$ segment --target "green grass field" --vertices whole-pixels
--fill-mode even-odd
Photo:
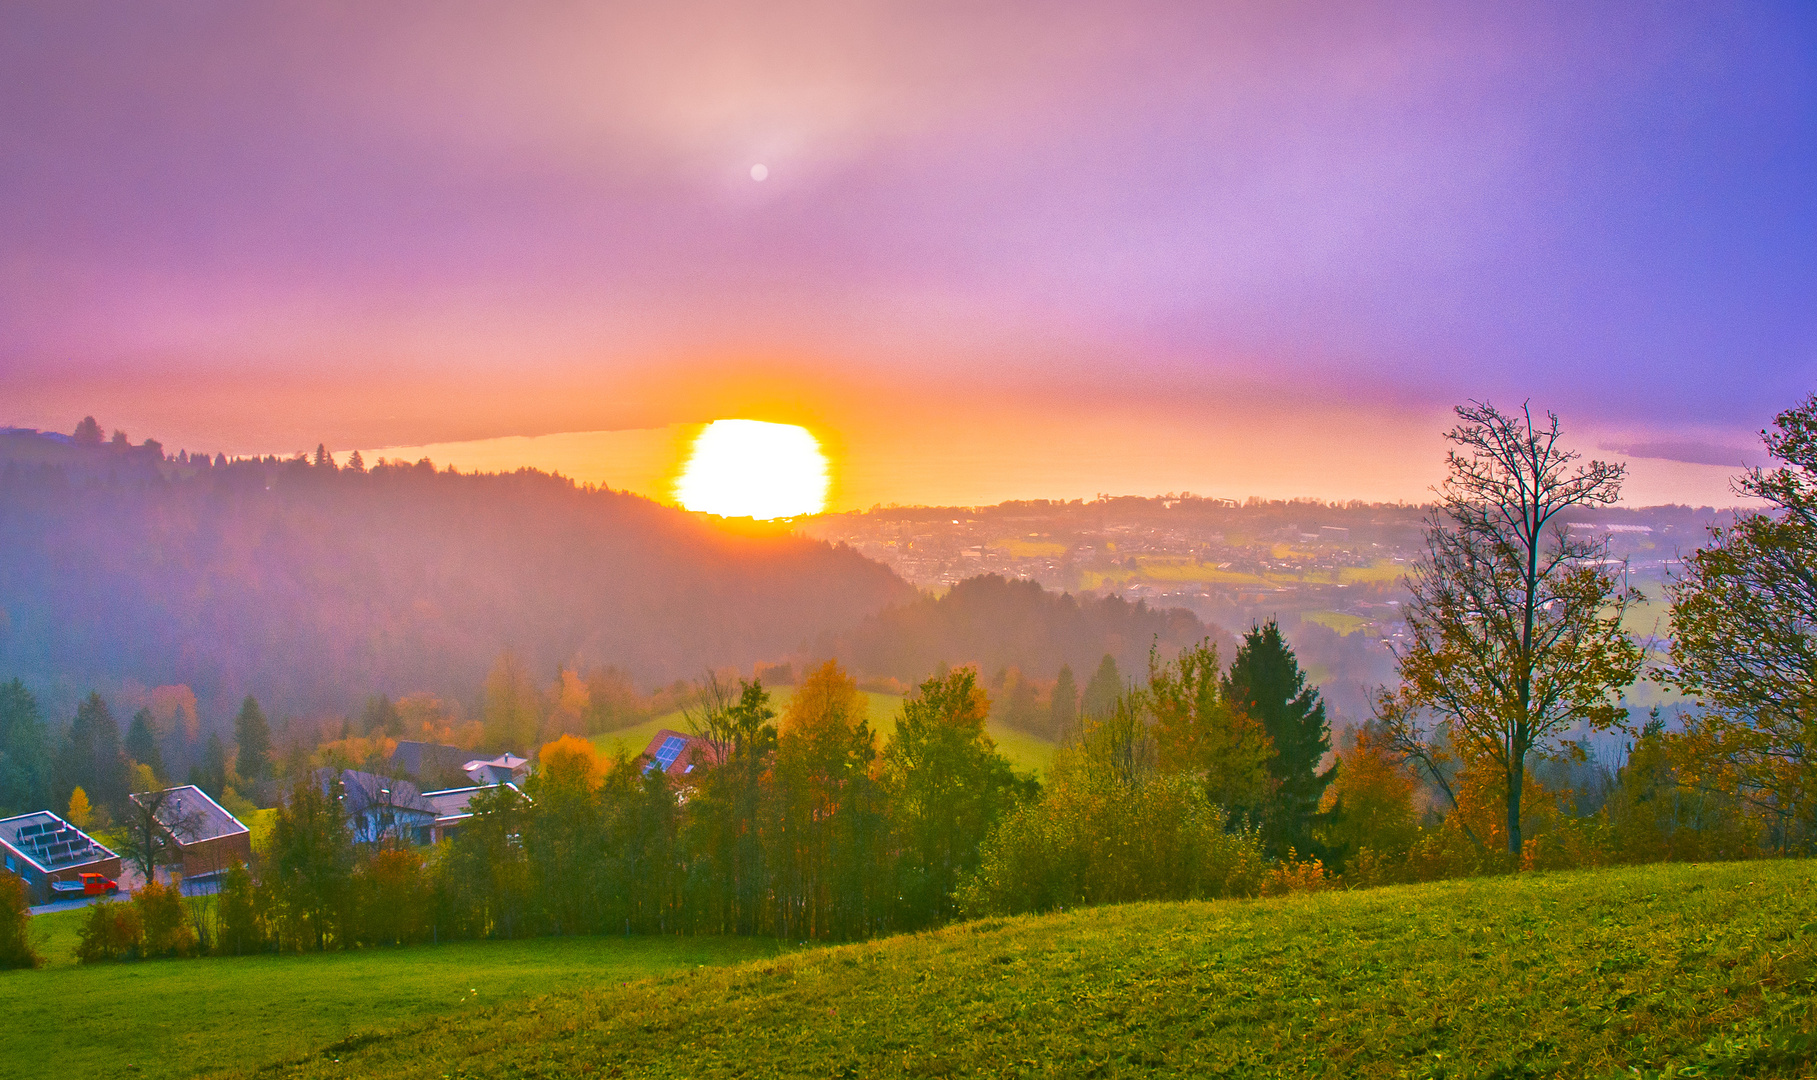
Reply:
[[[987,729],[1003,754],[1018,769],[1043,773],[1051,764],[1056,744],[992,721]],[[679,710],[636,726],[595,736],[592,741],[604,752],[610,753],[621,747],[629,754],[641,753],[659,729],[667,728],[685,733],[688,729],[686,720]],[[903,700],[902,696],[864,691],[871,727],[877,733],[879,749],[894,732]],[[796,689],[792,686],[769,686],[773,706],[780,717]]]
[[[326,1049],[276,1072],[284,1076],[381,1078],[629,1076],[669,1077],[984,1076],[1650,1077],[1679,1076],[1810,1076],[1817,1047],[1817,888],[1809,861],[1560,873],[1238,902],[1136,905],[960,925],[938,932],[796,953],[732,967],[674,972],[623,986],[606,981],[423,1020]]]
[[[324,1047],[372,1032],[398,1030],[440,1019],[475,1017],[507,1001],[525,1001],[540,995],[575,995],[650,977],[775,955],[780,946],[762,939],[670,938],[574,938],[462,943],[341,954],[174,960],[78,967],[71,956],[83,911],[33,917],[30,930],[47,966],[36,971],[0,972],[0,1077],[187,1077],[216,1072],[235,1074],[321,1053]]]

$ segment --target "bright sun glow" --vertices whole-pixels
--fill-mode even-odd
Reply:
[[[749,517],[762,520],[816,513],[824,508],[828,487],[828,463],[812,433],[799,426],[726,418],[707,425],[694,442],[692,453],[675,488],[676,500],[689,510],[731,517]]]

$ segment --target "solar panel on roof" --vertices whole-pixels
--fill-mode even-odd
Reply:
[[[678,736],[669,736],[655,754],[656,766],[666,773],[677,759],[686,745],[686,739]]]

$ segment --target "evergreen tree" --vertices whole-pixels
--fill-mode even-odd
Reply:
[[[228,784],[226,747],[217,733],[211,733],[207,742],[202,763],[190,770],[189,783],[199,787],[212,797],[219,798]]]
[[[335,468],[332,456],[325,450],[325,444],[318,444],[313,461],[314,468],[325,468],[331,470]]]
[[[1324,703],[1317,689],[1308,686],[1294,654],[1282,636],[1276,619],[1249,630],[1223,681],[1224,697],[1262,724],[1274,748],[1267,767],[1277,786],[1264,816],[1264,829],[1271,847],[1280,854],[1290,845],[1303,852],[1311,849],[1311,826],[1324,792],[1334,776],[1335,764],[1321,772],[1317,768],[1330,749],[1330,732]]]
[[[370,736],[376,734],[396,737],[403,733],[403,719],[396,706],[386,694],[367,698],[361,717],[361,725],[363,733]]]
[[[1063,664],[1059,672],[1052,692],[1049,711],[1049,733],[1054,740],[1065,740],[1071,735],[1078,722],[1079,706],[1079,694],[1071,666]]]
[[[37,702],[21,681],[16,678],[0,686],[0,818],[45,808],[51,797],[51,773],[46,737]]]
[[[130,786],[130,773],[117,722],[104,699],[97,693],[92,692],[80,705],[60,753],[58,763],[58,793],[60,802],[78,786],[84,788],[92,804],[113,813],[121,810]]]
[[[162,778],[166,775],[165,767],[158,744],[149,709],[141,708],[134,716],[125,741],[125,750],[131,760],[150,768],[155,776]]]
[[[359,451],[355,450],[350,455],[347,463],[345,469],[352,472],[363,473],[366,471],[363,459]]]
[[[270,726],[255,697],[247,695],[235,720],[234,729],[238,753],[235,770],[243,778],[253,781],[269,778],[273,773],[272,748]]]
[[[85,447],[99,447],[103,441],[102,430],[95,418],[87,415],[77,426],[73,434],[73,438],[76,444]]]
[[[1115,710],[1116,705],[1124,690],[1123,681],[1113,656],[1107,653],[1085,688],[1080,707],[1084,717],[1100,719],[1110,716]]]

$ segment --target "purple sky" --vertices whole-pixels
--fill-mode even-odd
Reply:
[[[859,4],[246,4],[0,3],[0,422],[69,429],[83,412],[174,445],[250,450],[409,444],[700,421],[727,414],[811,421],[856,448],[860,430],[905,419],[976,432],[1007,416],[1020,448],[1044,418],[1062,427],[1114,413],[1130,439],[1202,425],[1264,433],[1282,413],[1365,414],[1436,434],[1444,407],[1470,396],[1555,407],[1594,444],[1719,464],[1774,414],[1817,386],[1817,9],[1808,4]],[[1427,442],[1407,442],[1426,474],[1436,465]],[[1145,489],[1138,453],[1126,486]]]

